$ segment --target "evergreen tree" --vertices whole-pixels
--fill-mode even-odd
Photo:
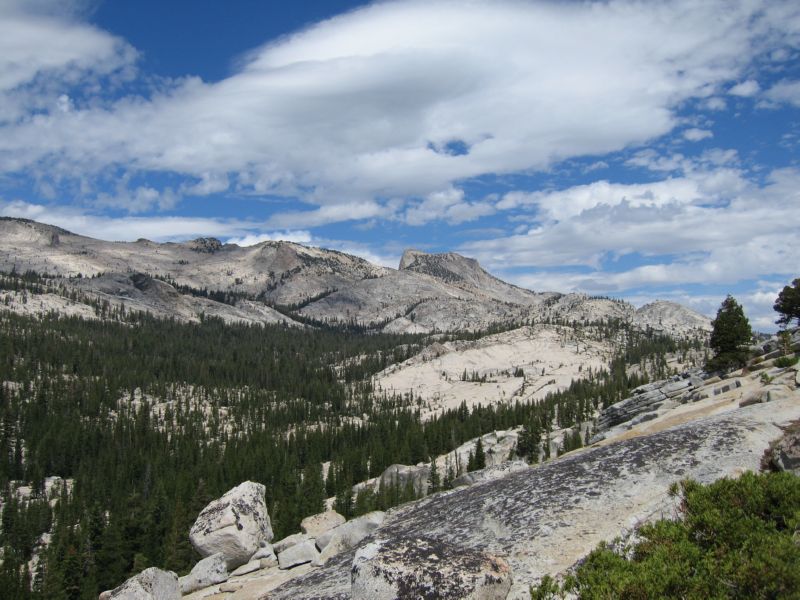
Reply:
[[[790,325],[792,320],[796,320],[800,325],[800,278],[794,279],[791,286],[785,286],[779,294],[772,308],[782,316],[775,322],[784,327]]]
[[[477,470],[482,469],[486,467],[486,459],[483,445],[481,437],[478,437],[476,444],[475,452],[473,462],[473,470]]]
[[[428,492],[429,494],[437,492],[441,489],[441,483],[437,465],[435,457],[431,457],[430,460],[431,465],[428,480]]]
[[[743,366],[748,358],[747,345],[752,340],[752,332],[748,321],[741,306],[730,294],[722,303],[712,324],[713,329],[710,338],[710,345],[715,354],[707,364],[707,368],[714,370],[727,370],[738,367]]]

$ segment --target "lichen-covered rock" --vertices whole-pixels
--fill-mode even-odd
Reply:
[[[246,563],[262,544],[271,541],[273,536],[270,519],[265,502],[265,487],[261,484],[247,481],[232,489],[220,498],[211,502],[201,512],[190,531],[190,541],[201,556],[206,557],[220,552],[225,558],[228,569],[233,569]]]
[[[192,569],[190,573],[179,580],[181,592],[184,594],[188,594],[194,591],[227,581],[228,577],[227,564],[224,556],[220,553],[216,553],[199,561]]]
[[[303,564],[315,561],[319,555],[319,552],[312,541],[309,540],[292,546],[278,554],[278,561],[280,569],[288,569]]]
[[[453,487],[468,486],[503,477],[511,473],[531,468],[529,464],[522,460],[508,461],[499,465],[482,469],[464,474],[454,479],[452,483]]]
[[[325,512],[310,516],[303,519],[300,524],[301,532],[307,535],[311,538],[316,538],[326,532],[346,522],[346,518],[334,510],[330,510]]]
[[[100,600],[180,600],[181,594],[178,578],[175,573],[165,571],[152,567],[145,570],[128,580],[120,586],[112,590],[104,592],[99,596]]]
[[[510,568],[504,560],[478,550],[458,547],[432,538],[419,537],[407,539],[381,540],[373,542],[356,552],[352,567],[352,579],[351,596],[354,600],[393,600],[397,598],[436,598],[442,600],[504,600],[511,588],[512,580]]]

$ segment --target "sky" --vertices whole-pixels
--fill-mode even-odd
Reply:
[[[402,0],[382,2],[217,0],[0,0],[0,215],[30,218],[101,239],[175,241],[210,235],[242,246],[278,238],[349,252],[395,268],[405,247],[432,252],[454,251],[475,258],[494,275],[536,291],[580,292],[624,298],[638,305],[657,299],[675,300],[712,317],[727,293],[741,301],[755,329],[772,332],[776,316],[771,307],[780,289],[800,274],[800,3],[789,0],[696,0],[573,2],[506,0]]]

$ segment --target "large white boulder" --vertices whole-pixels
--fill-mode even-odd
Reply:
[[[233,569],[248,562],[250,558],[259,548],[272,540],[273,533],[265,501],[265,487],[261,484],[247,481],[232,489],[220,498],[209,503],[201,512],[190,531],[190,541],[201,556],[206,557],[219,553],[223,554],[228,569]]]
[[[325,512],[310,516],[303,519],[300,524],[301,532],[307,535],[311,538],[316,538],[328,531],[346,522],[346,518],[334,510],[330,510]]]
[[[437,598],[443,600],[505,600],[512,585],[511,569],[503,559],[478,550],[458,547],[432,538],[380,540],[368,544],[356,552],[351,571],[351,597],[355,600],[393,600],[397,598]]]
[[[114,589],[100,594],[99,600],[180,600],[181,592],[177,575],[172,572],[165,571],[152,567],[145,570],[128,580],[120,586]]]
[[[188,594],[194,591],[227,581],[228,577],[227,564],[224,554],[216,553],[199,561],[192,569],[190,573],[179,580],[181,590],[183,594]]]

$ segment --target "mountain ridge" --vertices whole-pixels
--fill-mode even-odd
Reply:
[[[206,236],[183,242],[160,243],[142,239],[132,242],[108,242],[72,233],[62,228],[28,219],[0,218],[0,271],[31,271],[58,277],[70,286],[118,305],[131,295],[118,295],[107,285],[109,277],[129,288],[119,277],[140,273],[159,279],[183,293],[229,298],[228,306],[213,307],[223,318],[270,322],[283,319],[272,312],[283,307],[283,315],[296,322],[353,324],[394,333],[429,333],[437,331],[478,330],[497,325],[548,320],[578,322],[622,319],[644,328],[667,329],[681,335],[711,330],[709,319],[675,303],[653,303],[639,310],[624,302],[581,294],[533,291],[510,284],[485,271],[476,260],[451,252],[434,254],[408,249],[396,269],[375,265],[362,258],[333,250],[311,247],[287,241],[265,241],[246,248]],[[160,301],[171,295],[175,300],[177,317],[197,321],[208,307],[191,301],[192,309],[164,288]],[[141,308],[168,315],[169,307],[162,302],[149,306],[147,294],[139,298]]]

